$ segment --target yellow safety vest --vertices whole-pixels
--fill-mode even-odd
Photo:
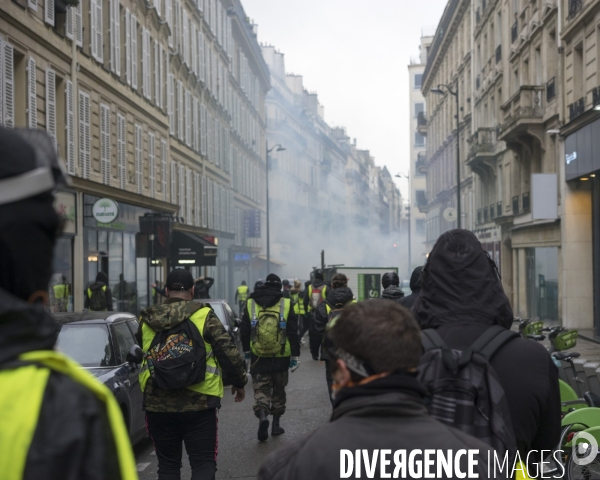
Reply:
[[[246,301],[248,297],[248,295],[249,287],[245,285],[240,285],[237,289],[238,297],[238,301]]]
[[[56,299],[67,299],[69,295],[69,286],[66,284],[58,284],[54,286],[53,287],[54,295]]]
[[[314,286],[310,285],[308,287],[308,310],[309,312],[313,310],[312,305],[311,307],[311,302],[313,287]],[[321,288],[321,299],[325,301],[326,297],[327,285],[323,284]]]
[[[294,293],[296,294],[291,294],[291,297],[294,302],[294,312],[298,315],[305,315],[306,311],[305,310],[303,299],[300,298],[299,293]]]
[[[49,350],[27,352],[19,356],[19,361],[34,362],[34,365],[28,365],[0,371],[0,445],[0,470],[3,480],[21,480],[25,471],[27,457],[36,429],[46,386],[51,371],[62,373],[92,392],[105,406],[112,435],[115,443],[121,476],[122,480],[136,480],[138,475],[129,437],[123,421],[121,410],[113,395],[107,387],[99,382],[72,360],[60,352]]]
[[[88,298],[91,299],[92,296],[92,292],[90,288],[88,288],[87,291]],[[105,294],[107,286],[104,286],[103,285],[102,290]],[[107,311],[107,307],[106,309],[100,310],[103,311]]]
[[[332,329],[336,322],[339,317],[339,316],[333,319],[332,320],[330,325],[329,321],[327,325],[326,324],[326,328],[327,330]],[[326,312],[328,317],[332,310],[332,309],[328,303],[326,303]],[[342,309],[349,305],[356,303],[357,303],[357,301],[353,299],[347,303],[342,307]]]
[[[290,343],[287,337],[283,353],[279,352],[271,356],[276,357],[286,357],[291,356],[291,348]],[[284,312],[283,314],[286,325],[288,319],[290,310],[291,302],[289,298],[281,298],[284,302]],[[259,312],[264,311],[269,311],[275,313],[279,318],[280,310],[280,302],[278,301],[275,305],[265,309],[259,306]],[[249,299],[247,305],[249,317],[252,322],[252,309],[253,299]],[[255,351],[254,342],[251,341],[251,347],[252,353],[256,356],[262,356]],[[266,356],[262,355],[263,359]]]
[[[221,372],[213,351],[211,345],[205,341],[206,357],[206,372],[204,382],[189,386],[187,388],[199,393],[223,398],[224,394],[224,389]],[[189,319],[198,329],[200,335],[204,340],[203,333],[204,327],[208,314],[212,312],[211,307],[203,307],[192,314]],[[147,323],[142,322],[142,348],[144,352],[148,351],[156,333]],[[145,390],[145,386],[151,375],[146,360],[144,358],[139,376],[140,385],[143,392]]]

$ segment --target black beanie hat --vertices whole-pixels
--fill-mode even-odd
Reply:
[[[387,288],[391,285],[399,286],[399,278],[396,272],[387,272],[383,275],[382,280],[382,287]]]
[[[274,290],[281,291],[282,287],[282,283],[280,277],[272,273],[266,277],[266,281],[264,285],[267,288]]]
[[[106,285],[108,285],[108,277],[106,273],[101,271],[97,273],[96,278],[96,282],[101,282],[105,284]]]
[[[192,274],[188,270],[182,269],[174,269],[168,274],[166,282],[166,286],[169,290],[178,291],[183,291],[190,290],[194,285],[194,280]]]

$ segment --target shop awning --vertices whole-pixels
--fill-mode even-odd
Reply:
[[[172,239],[170,247],[171,260],[175,265],[186,266],[184,265],[197,266],[215,266],[218,251],[218,247],[200,236],[190,233],[174,230],[172,233]]]

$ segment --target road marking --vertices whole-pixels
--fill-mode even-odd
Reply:
[[[146,463],[138,463],[137,466],[137,471],[140,472],[141,472],[147,468],[150,464],[150,462]]]

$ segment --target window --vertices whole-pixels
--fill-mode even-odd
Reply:
[[[117,148],[118,166],[119,186],[121,189],[125,189],[127,184],[126,167],[127,158],[126,143],[126,120],[125,116],[121,114],[117,114]]]
[[[420,114],[418,113],[424,112],[424,103],[415,103],[414,106],[414,116],[416,117]]]
[[[119,354],[121,364],[126,362],[127,355],[135,342],[130,330],[126,323],[115,324],[112,328],[117,342],[117,351]]]
[[[149,171],[149,178],[150,196],[155,199],[156,193],[156,170],[155,147],[155,137],[154,133],[150,132],[148,138],[148,149]]]
[[[425,145],[425,136],[417,132],[415,132],[414,142],[414,146],[417,147],[424,147]]]
[[[425,220],[423,219],[417,219],[415,222],[416,235],[424,235],[425,233]]]
[[[422,80],[423,74],[415,74],[414,77],[414,89],[421,89],[422,85]]]
[[[166,140],[162,139],[161,142],[161,188],[163,196],[163,201],[167,201],[167,181],[166,177],[167,165],[167,159],[168,153]]]
[[[107,105],[102,103],[100,107],[101,116],[100,123],[101,169],[102,183],[106,185],[110,185],[111,169],[110,120],[110,107]]]
[[[135,179],[137,187],[137,193],[141,195],[143,192],[143,174],[142,159],[143,155],[142,146],[142,126],[138,124],[135,124],[135,173],[136,177]]]
[[[91,143],[90,120],[90,95],[81,91],[79,93],[79,142],[80,164],[80,176],[85,179],[90,179],[91,159]]]
[[[120,51],[121,45],[120,14],[120,7],[119,0],[110,0],[110,68],[113,73],[120,76],[121,72],[121,55]]]

